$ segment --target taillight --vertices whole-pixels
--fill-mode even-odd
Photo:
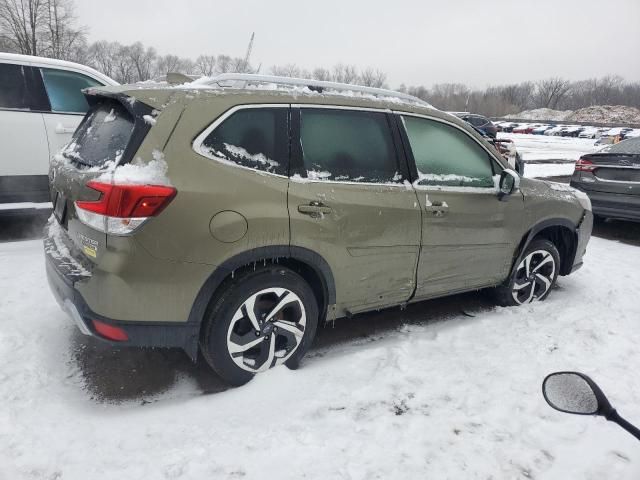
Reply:
[[[575,171],[588,172],[592,172],[596,169],[596,165],[591,161],[587,159],[581,158],[576,162],[575,167]]]
[[[97,333],[101,336],[107,339],[114,341],[128,341],[128,336],[126,331],[119,327],[115,326],[96,320],[91,320]]]
[[[97,181],[89,181],[86,186],[101,193],[100,198],[95,201],[75,201],[76,211],[81,222],[97,230],[114,235],[130,235],[150,217],[157,216],[173,199],[177,193],[176,189],[168,186],[154,185],[124,185],[104,183]]]

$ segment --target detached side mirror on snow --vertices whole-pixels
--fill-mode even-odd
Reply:
[[[499,198],[501,199],[505,196],[510,195],[519,189],[520,183],[520,177],[517,172],[511,169],[504,169],[501,174],[499,184]]]
[[[616,423],[640,440],[640,430],[622,418],[612,406],[598,385],[586,375],[578,372],[556,372],[548,375],[544,380],[542,386],[543,395],[547,403],[553,408],[564,413],[583,415],[598,415]]]

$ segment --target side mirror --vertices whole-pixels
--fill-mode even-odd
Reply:
[[[556,372],[547,376],[543,382],[543,395],[546,401],[552,408],[565,413],[584,415],[601,415],[610,410],[611,406],[604,394],[596,384],[587,376],[583,374],[575,372]]]
[[[597,384],[587,376],[578,372],[556,372],[548,375],[544,380],[542,386],[543,395],[547,403],[553,408],[561,412],[580,415],[599,415],[617,424],[640,441],[640,429],[621,417],[613,407]]]
[[[499,184],[499,198],[501,199],[505,196],[510,195],[519,189],[520,183],[520,177],[517,172],[511,169],[504,169],[501,174]]]

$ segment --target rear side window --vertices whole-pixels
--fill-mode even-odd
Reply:
[[[378,112],[301,108],[301,139],[304,167],[309,178],[320,180],[348,181],[378,183],[398,182],[401,177],[398,170],[395,152],[386,115]]]
[[[207,136],[202,143],[202,149],[212,156],[252,169],[283,175],[287,175],[289,151],[289,145],[288,108],[249,108],[239,110],[226,119]]]
[[[84,165],[91,166],[104,166],[107,162],[119,160],[131,138],[134,126],[134,117],[117,101],[104,101],[93,106],[75,133],[71,142],[63,151],[64,156]]]
[[[17,65],[0,63],[0,108],[28,109],[27,89],[26,88],[23,66]]]
[[[61,70],[41,68],[44,83],[50,102],[52,111],[57,112],[86,113],[88,109],[88,104],[81,90],[89,87],[102,86],[99,82],[82,74]]]
[[[419,185],[463,186],[476,187],[493,187],[493,172],[490,158],[488,153],[465,133],[449,125],[426,119],[408,116],[402,116],[419,175]]]

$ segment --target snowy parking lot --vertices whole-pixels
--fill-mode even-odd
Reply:
[[[566,137],[527,134],[499,133],[498,138],[513,140],[520,155],[525,162],[524,176],[537,178],[542,177],[565,176],[573,174],[574,164],[583,154],[595,152],[602,147],[595,145],[595,139],[589,139]]]
[[[640,475],[640,451],[633,437],[602,419],[564,415],[548,408],[539,389],[544,375],[555,370],[579,370],[591,375],[603,388],[620,413],[631,421],[640,421],[640,336],[637,292],[640,279],[640,226],[624,222],[597,223],[582,270],[561,279],[547,301],[518,308],[497,308],[482,291],[341,320],[320,330],[315,346],[296,372],[281,366],[259,376],[242,388],[227,390],[201,362],[194,366],[181,351],[114,349],[81,335],[59,308],[47,287],[41,241],[36,223],[0,220],[0,453],[0,479],[157,479],[166,478],[335,479],[406,478],[469,479],[637,479]],[[514,136],[526,159],[552,158],[548,152],[564,152],[566,159],[577,159],[583,146],[574,138],[535,147],[528,135]]]

